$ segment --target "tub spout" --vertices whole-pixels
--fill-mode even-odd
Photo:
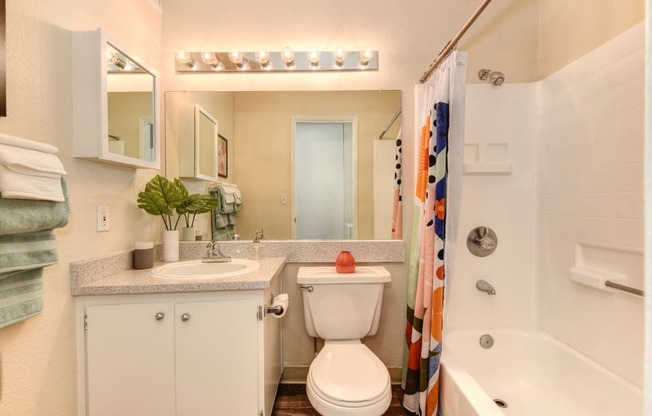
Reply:
[[[494,288],[491,284],[484,280],[478,280],[476,284],[476,288],[480,291],[484,292],[490,295],[496,295],[496,292]]]

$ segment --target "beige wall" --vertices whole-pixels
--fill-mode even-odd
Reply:
[[[244,196],[245,207],[238,217],[237,230],[245,240],[254,235],[256,229],[264,229],[268,239],[292,239],[293,172],[292,165],[292,117],[356,117],[358,125],[357,138],[357,191],[356,204],[358,208],[357,223],[358,239],[373,239],[373,140],[377,138],[401,105],[401,91],[351,91],[347,92],[240,92],[235,94],[235,152],[233,162],[233,181],[238,184]],[[288,194],[288,205],[280,205],[280,193]]]
[[[579,58],[643,20],[645,9],[645,0],[572,0],[540,0],[539,23],[540,36],[539,47],[539,79],[544,78]]]
[[[8,117],[0,119],[0,131],[56,146],[60,149],[59,156],[66,167],[72,213],[69,225],[56,231],[59,264],[45,268],[43,288],[44,308],[40,315],[0,330],[0,414],[15,416],[70,416],[76,414],[76,373],[74,300],[69,294],[69,263],[131,248],[134,241],[146,239],[160,240],[160,221],[139,210],[135,203],[137,193],[156,171],[121,168],[72,158],[72,104],[71,47],[73,30],[94,30],[101,26],[128,50],[133,51],[154,67],[160,68],[160,44],[161,16],[144,0],[81,1],[71,0],[44,1],[36,0],[7,1],[7,95]],[[96,205],[110,205],[111,231],[102,233],[95,231]]]
[[[403,91],[404,120],[414,120],[414,84],[439,51],[478,5],[477,0],[420,2],[407,5],[397,2],[322,0],[300,3],[289,0],[257,3],[255,14],[249,2],[218,2],[207,0],[165,2],[165,33],[161,35],[161,16],[144,0],[47,0],[7,1],[7,82],[8,118],[0,118],[0,131],[58,146],[68,173],[72,214],[69,226],[56,232],[60,263],[46,269],[44,283],[45,308],[42,315],[0,330],[0,414],[16,416],[68,416],[76,414],[76,364],[74,334],[74,300],[69,294],[69,263],[130,248],[135,240],[160,240],[160,221],[135,208],[136,194],[157,171],[120,168],[72,158],[72,122],[71,31],[104,28],[127,49],[135,51],[162,74],[164,90],[354,90],[395,89]],[[529,82],[549,73],[642,18],[641,1],[621,1],[507,0],[493,3],[459,46],[470,51],[469,79],[482,67],[502,70],[507,76],[507,82]],[[338,43],[352,50],[370,44],[380,51],[381,70],[372,73],[233,75],[175,75],[171,56],[176,48],[225,50],[263,48],[277,49],[290,44],[297,50],[310,48],[333,49]],[[405,267],[394,265],[392,289],[388,290],[381,333],[368,341],[391,367],[400,361],[398,349],[384,353],[385,342],[397,346],[403,335]],[[413,187],[412,171],[414,126],[406,121],[404,128],[404,183],[407,196]],[[111,206],[111,232],[95,232],[95,205]],[[577,28],[576,22],[587,21],[577,10],[582,10],[602,23]],[[297,321],[287,331],[301,331]],[[292,343],[292,332],[287,332],[286,346]],[[409,222],[404,233],[409,236]]]

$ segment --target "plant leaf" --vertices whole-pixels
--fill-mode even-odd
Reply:
[[[172,215],[172,211],[164,199],[160,195],[150,192],[146,192],[142,191],[139,192],[137,201],[138,203],[138,207],[144,210],[148,213],[152,215]]]
[[[182,191],[177,185],[177,184],[157,174],[152,180],[146,184],[145,193],[162,198],[167,205],[170,211],[183,202],[183,190],[187,191],[184,186]],[[170,213],[165,215],[172,215],[172,211]]]

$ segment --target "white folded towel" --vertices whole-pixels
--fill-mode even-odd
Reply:
[[[8,145],[28,149],[30,149],[46,153],[51,153],[53,154],[58,152],[58,148],[54,146],[47,144],[33,141],[1,133],[0,134],[0,144]]]
[[[0,197],[8,199],[27,199],[46,200],[60,202],[65,200],[60,180],[61,176],[55,177],[29,175],[15,172],[4,167],[4,165],[0,164]]]
[[[0,144],[0,163],[6,168],[14,172],[30,175],[48,177],[60,179],[62,174],[67,174],[63,165],[57,156],[53,154],[29,149]]]

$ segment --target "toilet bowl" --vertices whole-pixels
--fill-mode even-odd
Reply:
[[[306,386],[308,398],[315,410],[324,416],[380,416],[388,409],[392,397],[390,377],[385,365],[363,344],[358,339],[349,341],[328,341],[310,366]]]
[[[390,405],[392,396],[389,372],[383,362],[360,341],[364,336],[376,334],[379,325],[384,283],[391,281],[390,273],[383,267],[357,267],[354,273],[338,274],[334,267],[300,267],[296,280],[303,292],[304,318],[308,335],[325,339],[325,345],[310,365],[306,385],[307,396],[314,409],[323,416],[382,416]]]

